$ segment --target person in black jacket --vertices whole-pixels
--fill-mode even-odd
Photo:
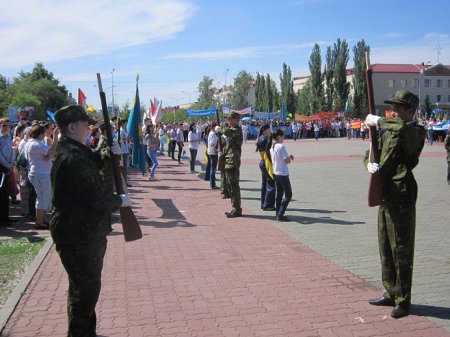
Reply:
[[[62,263],[68,275],[69,285],[67,306],[68,318],[68,336],[96,336],[96,319],[95,308],[100,292],[103,261],[106,249],[109,215],[120,207],[130,206],[131,203],[127,195],[115,195],[106,180],[112,179],[103,177],[100,173],[108,161],[85,145],[85,140],[89,130],[89,122],[93,122],[81,106],[68,106],[62,108],[55,113],[55,118],[62,136],[56,150],[56,158],[51,170],[52,202],[54,207],[50,223],[51,234]]]

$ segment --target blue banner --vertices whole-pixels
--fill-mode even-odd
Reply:
[[[186,113],[188,117],[202,116],[206,116],[215,115],[216,113],[216,108],[214,107],[215,108],[210,108],[206,110],[186,110]]]

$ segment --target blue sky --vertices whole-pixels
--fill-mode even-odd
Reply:
[[[36,61],[41,61],[75,96],[79,87],[85,92],[88,104],[99,109],[100,103],[96,83],[96,73],[101,72],[108,103],[111,99],[111,73],[114,68],[115,103],[121,105],[127,101],[133,102],[136,73],[140,75],[139,87],[141,103],[148,107],[150,98],[162,99],[164,105],[179,105],[197,99],[197,87],[204,75],[211,77],[217,86],[231,83],[241,69],[254,75],[258,72],[271,75],[277,82],[284,62],[290,67],[294,77],[309,75],[308,61],[314,44],[320,44],[324,60],[327,47],[333,45],[338,38],[347,40],[350,50],[350,68],[353,60],[352,47],[363,38],[371,48],[371,63],[418,63],[425,62],[450,64],[450,26],[448,18],[450,7],[448,0],[411,1],[397,0],[386,1],[334,0],[234,0],[224,1],[202,0],[42,0],[36,1],[22,0],[6,1],[0,0],[0,34],[2,41],[0,48],[0,74],[10,78],[17,75],[20,70],[30,71]]]

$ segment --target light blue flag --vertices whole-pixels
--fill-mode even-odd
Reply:
[[[139,96],[138,83],[136,83],[136,93],[132,109],[131,109],[127,125],[127,131],[129,135],[133,142],[132,147],[132,158],[131,162],[133,167],[140,169],[143,175],[145,173],[146,157],[144,145],[142,142],[142,121],[140,107],[140,101]]]

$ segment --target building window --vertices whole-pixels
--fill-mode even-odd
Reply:
[[[437,95],[436,98],[436,102],[439,103],[441,102],[441,95]]]
[[[430,100],[430,95],[425,95],[425,100],[429,100],[428,101]]]
[[[442,81],[443,80],[440,79],[436,80],[436,86],[437,88],[441,88],[442,86]]]
[[[390,88],[394,88],[395,86],[395,80],[388,80],[388,87]]]
[[[448,95],[448,101],[450,104],[450,95]]]
[[[450,88],[450,80],[448,80],[448,88]]]
[[[419,79],[413,79],[415,80],[411,81],[411,88],[417,88],[419,85]]]
[[[431,87],[431,80],[429,79],[425,79],[424,83],[424,87],[429,88]]]
[[[406,88],[407,84],[407,80],[400,80],[401,89],[402,88]]]

